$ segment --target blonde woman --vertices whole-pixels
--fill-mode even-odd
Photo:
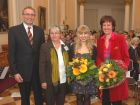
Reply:
[[[67,54],[68,49],[66,45],[62,42],[60,37],[61,35],[61,31],[59,27],[58,26],[54,26],[50,28],[49,32],[50,38],[52,40],[48,40],[47,43],[42,44],[40,52],[40,63],[39,67],[40,75],[41,85],[44,90],[46,90],[46,101],[47,105],[64,105],[65,96],[66,90],[66,71],[65,71],[68,60],[68,52]]]
[[[80,25],[77,30],[76,35],[76,39],[74,43],[70,48],[70,59],[74,58],[75,57],[89,57],[95,60],[96,54],[96,47],[94,47],[91,39],[90,38],[91,33],[90,32],[90,28],[89,30],[88,26],[84,25]],[[72,89],[75,94],[76,94],[77,100],[77,105],[90,105],[90,98],[92,94],[96,95],[96,88],[94,79],[91,79],[93,80],[87,82],[86,84],[81,84],[84,82],[82,81],[73,81],[72,85]]]

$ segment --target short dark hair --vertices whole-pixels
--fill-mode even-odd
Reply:
[[[22,15],[25,13],[23,12],[27,9],[30,9],[34,11],[35,14],[35,9],[33,8],[34,7],[29,6],[25,7],[22,11]]]
[[[112,30],[114,33],[115,29],[116,23],[113,17],[111,16],[106,15],[102,17],[100,21],[101,28],[102,30],[103,23],[106,22],[111,22],[112,24]]]

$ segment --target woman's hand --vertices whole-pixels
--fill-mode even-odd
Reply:
[[[45,82],[46,83],[41,83],[42,90],[43,89],[47,89],[47,83]]]
[[[128,68],[122,60],[115,60],[115,61],[118,65],[119,66],[125,70],[127,71]]]

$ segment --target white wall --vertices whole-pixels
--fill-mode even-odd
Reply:
[[[91,31],[92,29],[99,30],[100,30],[100,23],[99,25],[101,17],[105,15],[110,15],[114,17],[116,21],[116,30],[123,30],[124,22],[124,5],[107,4],[86,4],[85,7],[85,24],[86,24],[90,27]]]
[[[85,12],[85,18],[84,22],[85,20],[85,25],[89,25],[88,26],[92,31],[93,27],[96,31],[98,28],[97,26],[98,22],[98,10],[96,9],[86,9]]]

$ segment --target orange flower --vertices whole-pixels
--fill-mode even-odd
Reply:
[[[79,75],[80,73],[80,72],[78,68],[73,68],[73,74],[75,75]]]
[[[111,78],[115,78],[116,76],[116,72],[112,70],[110,72],[109,70],[108,77]]]
[[[102,74],[99,75],[99,80],[100,82],[104,82],[104,75]]]

